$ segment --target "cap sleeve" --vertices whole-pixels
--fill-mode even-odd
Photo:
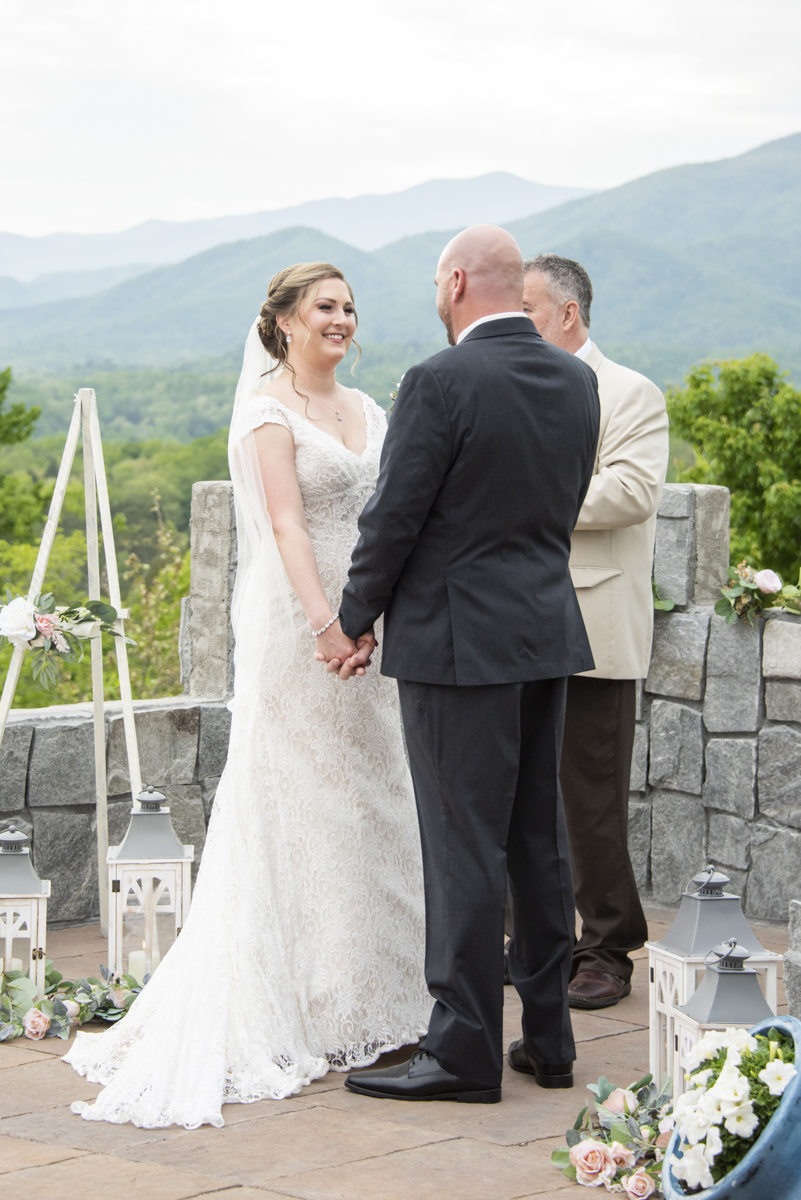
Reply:
[[[254,394],[242,415],[240,428],[243,433],[253,430],[266,423],[281,424],[291,432],[292,428],[287,411],[278,400],[271,396]]]

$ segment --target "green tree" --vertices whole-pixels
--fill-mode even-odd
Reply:
[[[42,521],[44,508],[52,493],[52,486],[31,478],[27,473],[19,471],[0,475],[0,539],[11,541],[31,540]],[[0,372],[0,446],[12,446],[24,441],[30,437],[41,410],[38,406],[27,409],[22,403],[14,403],[5,411],[8,390],[12,381],[11,367]]]
[[[745,359],[698,366],[687,375],[685,387],[670,389],[667,401],[672,433],[686,440],[696,452],[696,465],[679,473],[678,481],[727,486],[731,492],[731,560],[746,558],[753,566],[773,568],[788,582],[796,582],[801,554],[801,392],[796,391],[774,361],[762,353]]]

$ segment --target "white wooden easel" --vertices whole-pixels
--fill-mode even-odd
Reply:
[[[100,579],[97,507],[99,503],[110,603],[120,614],[114,628],[122,635],[124,619],[130,614],[122,608],[111,515],[95,393],[93,389],[80,389],[77,396],[52,499],[28,594],[34,596],[41,592],[60,517],[80,434],[83,433],[83,449],[89,600],[100,600]],[[108,835],[102,642],[99,636],[90,640],[92,675],[99,895],[102,935],[108,936],[108,892],[106,874]],[[130,781],[134,802],[142,788],[126,643],[122,636],[114,638]],[[15,648],[0,699],[0,744],[2,740],[26,652],[26,648]]]

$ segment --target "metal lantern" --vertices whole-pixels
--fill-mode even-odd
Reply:
[[[129,827],[121,845],[109,848],[107,859],[109,878],[109,961],[113,972],[131,975],[141,983],[156,970],[161,960],[180,932],[188,912],[191,892],[191,867],[194,857],[194,846],[180,844],[172,825],[168,808],[163,807],[165,797],[151,786],[138,796],[132,809]]]
[[[749,951],[733,937],[713,948],[708,957],[715,955],[718,961],[709,964],[698,988],[686,1003],[676,1009],[674,1016],[674,1099],[685,1090],[685,1076],[692,1068],[691,1054],[703,1034],[709,1030],[724,1030],[731,1027],[749,1028],[776,1015],[761,992],[756,970],[745,967],[745,962],[751,958]]]
[[[732,938],[747,949],[752,969],[765,976],[765,998],[774,1015],[777,1007],[777,968],[783,957],[767,950],[762,946],[748,924],[742,910],[739,897],[724,890],[730,879],[710,865],[691,880],[681,898],[679,910],[671,927],[659,943],[648,942],[650,977],[649,1015],[650,1037],[650,1071],[658,1083],[673,1073],[676,1048],[675,1020],[678,1009],[687,1003],[697,988],[699,975],[705,970],[707,956],[714,947]]]
[[[44,995],[46,956],[47,901],[50,895],[50,880],[40,880],[33,866],[27,836],[11,827],[0,835],[0,966],[3,972],[18,970],[26,973],[35,985],[40,998]]]

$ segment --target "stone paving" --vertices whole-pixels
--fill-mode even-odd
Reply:
[[[632,994],[612,1009],[573,1015],[578,1057],[573,1091],[543,1091],[530,1078],[506,1071],[500,1106],[374,1101],[345,1092],[342,1075],[332,1073],[288,1101],[225,1106],[225,1128],[147,1130],[82,1121],[68,1110],[71,1100],[93,1098],[99,1091],[58,1060],[69,1044],[52,1038],[36,1043],[23,1039],[0,1045],[0,1200],[44,1200],[67,1195],[93,1200],[135,1195],[143,1200],[182,1200],[198,1196],[243,1200],[521,1200],[565,1200],[582,1193],[549,1164],[551,1151],[564,1143],[564,1133],[589,1095],[584,1087],[602,1074],[625,1086],[648,1070],[648,1008],[647,953],[638,953]],[[57,967],[70,978],[95,973],[106,952],[96,925],[50,933],[48,947]],[[519,1037],[520,1004],[513,989],[506,988],[505,1041]],[[783,952],[787,943],[783,928],[759,926],[759,937],[768,948]],[[651,935],[660,938],[673,914],[650,911]],[[399,1060],[408,1057],[408,1049],[390,1057]]]

